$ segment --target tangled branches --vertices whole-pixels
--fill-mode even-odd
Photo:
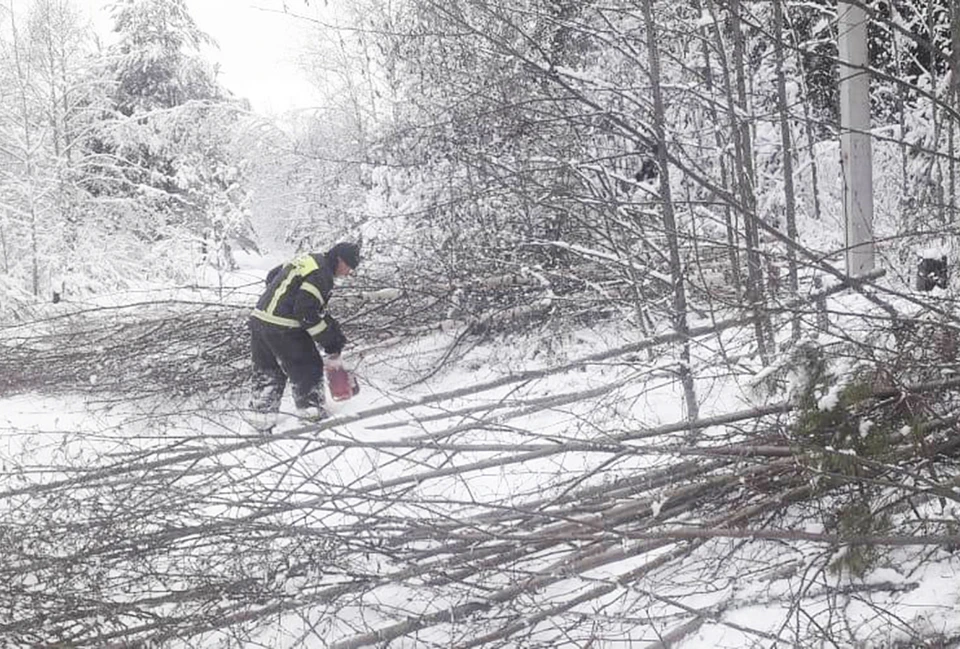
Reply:
[[[0,575],[8,587],[0,636],[15,644],[126,647],[217,637],[231,647],[250,642],[297,647],[316,636],[340,649],[377,645],[404,638],[462,647],[531,646],[644,637],[680,637],[705,624],[722,626],[739,638],[786,642],[827,632],[840,644],[853,639],[843,621],[816,612],[825,599],[871,597],[885,609],[918,587],[917,580],[835,588],[828,568],[837,554],[855,545],[912,549],[901,557],[907,566],[960,543],[960,535],[934,515],[938,498],[950,498],[958,447],[948,424],[926,428],[922,455],[911,438],[894,443],[882,461],[833,453],[859,466],[845,481],[831,480],[824,466],[805,461],[813,449],[789,431],[790,402],[728,413],[696,422],[700,441],[689,443],[690,422],[650,426],[638,413],[624,419],[622,404],[644,398],[650,366],[607,351],[603,380],[588,387],[577,368],[600,363],[599,357],[371,408],[318,426],[296,427],[273,437],[246,436],[229,412],[207,418],[127,419],[113,432],[98,430],[115,449],[90,461],[80,457],[90,432],[70,430],[44,451],[56,458],[57,471],[31,475],[26,457],[7,458],[17,476],[0,491],[4,554]],[[850,484],[884,484],[893,526],[884,533],[855,536],[823,527],[825,512]],[[776,625],[744,622],[723,612],[756,606],[812,610],[808,623],[787,616]],[[920,467],[932,457],[941,458],[939,480],[921,479]],[[553,433],[533,423],[560,416],[568,423]],[[547,380],[562,375],[569,391],[556,394]],[[411,434],[404,422],[419,422],[430,430]],[[389,440],[374,431],[405,430]]]
[[[79,311],[8,328],[0,340],[0,396],[34,391],[48,394],[95,393],[123,400],[166,396],[183,397],[201,394],[220,394],[242,384],[248,348],[246,329],[247,309],[220,304],[168,301]]]
[[[822,365],[806,369],[803,397],[684,420],[662,423],[648,404],[675,399],[668,348],[678,334],[666,333],[555,365],[466,382],[456,375],[441,376],[418,394],[389,395],[320,425],[290,426],[271,438],[250,434],[229,407],[178,407],[165,415],[129,399],[100,420],[36,427],[9,425],[4,435],[24,443],[4,454],[0,506],[0,578],[9,586],[0,599],[0,641],[15,646],[133,647],[175,643],[302,647],[317,639],[344,649],[415,639],[425,645],[468,647],[585,645],[641,638],[665,644],[708,628],[722,629],[732,647],[760,640],[794,645],[825,636],[840,646],[881,640],[880,629],[899,624],[899,639],[924,639],[930,631],[896,608],[925,587],[919,567],[930,560],[948,560],[960,541],[953,515],[960,453],[950,395],[960,381],[950,378],[913,385],[842,383]],[[148,377],[158,391],[190,376],[195,388],[233,385],[243,351],[241,309],[195,307],[173,318],[168,304],[165,315],[141,326],[121,317],[100,328],[75,316],[62,320],[76,331],[75,345],[44,347],[39,331],[22,348],[41,352],[50,366],[69,367],[75,348],[91,349],[119,330],[138,345],[104,347],[100,362],[129,369],[128,347],[161,354],[146,342],[165,340],[169,368],[197,349],[183,342],[189,332],[221,330],[206,346],[212,360],[203,381],[172,369]],[[83,367],[40,389],[97,397]],[[911,425],[901,430],[898,407],[936,394],[943,408],[911,412]],[[853,568],[866,572],[890,556],[900,578],[850,580]],[[869,602],[870,625],[833,614],[854,602]],[[736,329],[743,321],[732,319],[690,331],[700,338]],[[868,415],[877,420],[878,445],[858,421]],[[778,613],[758,620],[741,614],[759,607]],[[883,526],[858,524],[864,519],[884,520]]]

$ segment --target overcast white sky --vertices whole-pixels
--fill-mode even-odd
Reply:
[[[316,106],[318,101],[317,95],[298,68],[295,58],[305,39],[303,22],[283,13],[284,0],[187,0],[187,5],[198,26],[217,41],[220,49],[207,52],[209,60],[220,64],[222,84],[239,96],[249,98],[255,110],[265,113],[279,113],[292,109]],[[111,25],[106,7],[110,4],[110,0],[85,0],[92,13],[97,13],[97,24],[108,30]],[[285,0],[291,10],[306,13],[309,9],[302,0]]]
[[[283,13],[283,0],[187,0],[190,10],[199,27],[217,41],[219,49],[209,53],[210,58],[220,63],[223,84],[239,95],[248,97],[259,112],[282,112],[288,109],[315,106],[318,97],[297,67],[296,56],[305,39],[303,22]],[[303,0],[287,0],[291,8],[303,11]]]

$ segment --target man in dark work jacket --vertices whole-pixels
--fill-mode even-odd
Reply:
[[[289,379],[294,402],[300,416],[319,421],[327,415],[324,407],[323,362],[317,347],[324,349],[328,365],[340,363],[339,356],[346,342],[339,323],[325,311],[336,278],[348,276],[359,265],[360,253],[358,244],[344,242],[336,245],[327,252],[306,254],[271,270],[266,278],[267,288],[259,299],[249,321],[253,367],[250,423],[260,431],[269,431],[275,425],[284,389]]]

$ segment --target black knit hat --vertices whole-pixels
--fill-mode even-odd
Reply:
[[[328,253],[331,259],[338,258],[342,260],[352,269],[356,269],[360,262],[360,249],[357,244],[349,242],[341,242],[332,247]]]

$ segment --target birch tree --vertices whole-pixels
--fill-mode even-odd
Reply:
[[[9,215],[3,236],[6,251],[16,256],[4,259],[5,266],[21,273],[34,296],[38,296],[50,278],[43,276],[42,258],[50,248],[50,225],[60,222],[53,206],[57,189],[55,165],[48,153],[47,132],[42,117],[45,108],[29,41],[20,16],[11,10],[7,17],[7,30],[2,41],[3,75],[2,81],[4,88],[0,130],[4,144],[3,184],[5,212]]]

